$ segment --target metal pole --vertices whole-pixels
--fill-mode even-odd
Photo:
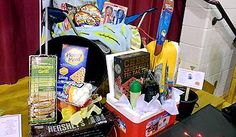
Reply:
[[[40,56],[42,54],[41,45],[41,8],[42,10],[41,5],[41,0],[39,0],[39,44]]]

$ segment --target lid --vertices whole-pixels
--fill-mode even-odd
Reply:
[[[130,92],[136,93],[141,92],[141,83],[139,81],[135,80],[131,82],[130,87]]]

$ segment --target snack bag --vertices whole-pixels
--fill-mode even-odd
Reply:
[[[84,82],[86,70],[86,65],[88,53],[88,48],[86,47],[75,46],[64,44],[63,45],[62,52],[61,54],[59,72],[58,76],[57,91],[57,95],[60,99],[64,100],[68,97],[64,94],[63,88],[65,84],[73,82],[80,83]]]
[[[56,8],[61,9],[67,11],[70,18],[70,19],[74,21],[75,25],[79,27],[88,25],[89,26],[98,26],[100,22],[101,18],[101,14],[98,8],[96,0],[66,0],[68,1],[62,0],[53,0],[53,6]],[[70,29],[71,28],[71,24],[69,23],[68,19],[65,19],[62,23],[63,28],[61,29],[65,31]]]
[[[87,4],[83,6],[82,6],[79,11],[75,15],[75,22],[77,26],[83,26],[87,25],[94,26],[98,26],[100,22],[101,18],[101,14],[98,8],[95,6],[91,4]]]

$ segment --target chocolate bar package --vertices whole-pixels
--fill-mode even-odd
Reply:
[[[125,94],[129,99],[129,93],[130,83],[135,80],[139,80],[142,83],[144,77],[147,72],[148,72],[150,64],[150,56],[148,52],[147,52],[142,51],[138,52],[122,55],[114,57],[114,70],[115,82],[114,84],[115,98],[119,99],[122,95],[123,94]]]
[[[61,54],[59,70],[57,86],[57,97],[61,99],[66,101],[68,99],[68,95],[64,90],[64,85],[72,82],[79,83],[80,83],[84,82],[86,70],[86,65],[88,53],[88,49],[87,47],[75,46],[71,45],[63,44],[62,52]]]
[[[80,137],[102,137],[106,136],[111,129],[114,123],[115,118],[114,114],[110,112],[106,112],[106,113],[98,115],[91,116],[89,119],[85,119],[78,125],[73,125],[69,122],[56,124],[44,125],[31,126],[31,135],[34,137],[69,137],[73,136]]]

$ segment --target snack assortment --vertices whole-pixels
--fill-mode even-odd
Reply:
[[[54,56],[50,57],[46,56],[45,57],[35,56],[30,56],[30,78],[29,83],[30,81],[29,98],[29,120],[31,125],[39,124],[52,123],[56,122],[56,87],[57,69],[57,65],[56,60],[58,59]]]
[[[58,94],[59,99],[60,99],[65,102],[68,102],[76,106],[78,106],[82,107],[88,100],[92,94],[92,93],[95,88],[89,83],[82,83],[78,84],[74,83],[69,83],[71,84],[65,84],[63,88],[63,92],[60,92],[60,94]]]
[[[113,24],[118,24],[124,22],[125,16],[126,18],[127,11],[127,7],[126,7],[116,4],[109,2],[105,2],[104,5],[102,12],[102,16],[100,24],[110,23]]]
[[[57,90],[57,96],[62,99],[65,100],[64,89],[64,85],[69,83],[71,82],[80,83],[84,82],[86,70],[86,65],[88,52],[88,48],[86,47],[75,46],[64,44],[63,44],[61,56],[60,60],[60,64],[58,77]]]
[[[62,47],[59,66],[57,71],[57,63],[52,61],[48,56],[44,59],[31,56],[30,60],[33,65],[31,67],[30,91],[29,106],[30,123],[32,126],[32,134],[35,135],[55,136],[72,135],[77,135],[76,133],[82,133],[81,130],[88,130],[87,127],[92,128],[101,124],[108,123],[110,115],[100,114],[102,113],[102,109],[98,107],[102,97],[93,92],[98,88],[85,81],[87,58],[88,58],[89,48],[85,46],[62,44]],[[133,49],[139,49],[139,42],[142,41],[138,38],[138,30],[132,28],[133,35],[129,34],[124,24],[119,24],[124,22],[127,12],[127,7],[108,2],[105,2],[102,12],[102,14],[96,6],[96,5],[88,3],[77,6],[72,3],[67,3],[61,2],[60,9],[68,11],[69,16],[73,21],[76,27],[93,26],[98,26],[101,24],[110,23],[103,26],[107,31],[96,28],[93,36],[99,38],[109,38],[108,43],[113,41],[117,45],[121,46],[128,37],[132,39],[126,47],[133,45],[135,45]],[[146,77],[150,67],[150,52],[141,51],[114,57],[114,86],[115,98],[119,99],[124,93],[131,103],[132,108],[135,108],[138,99],[142,93],[145,94],[145,99],[147,102],[157,95],[158,86],[155,78],[154,80],[155,84],[145,82]],[[70,30],[71,26],[67,18],[61,26],[66,30]],[[121,29],[124,36],[124,38],[116,39],[116,32],[120,32]],[[57,110],[60,123],[54,124],[57,119]],[[89,30],[82,34],[89,35]],[[142,91],[143,85],[146,89]],[[126,38],[124,35],[130,35]],[[121,25],[120,29],[116,28]],[[47,125],[39,125],[41,124],[49,124]],[[117,50],[118,46],[114,48]],[[113,25],[115,29],[113,30]],[[128,50],[129,48],[124,49]]]
[[[149,68],[149,61],[150,61],[149,57],[150,57],[148,52],[139,51],[141,52],[136,52],[134,53],[117,56],[114,57],[114,65],[115,87],[114,86],[115,92],[115,98],[119,99],[120,98],[122,94],[124,94],[129,98],[130,94],[129,96],[130,83],[135,80],[140,80],[138,81],[142,82],[145,75],[148,72]]]

